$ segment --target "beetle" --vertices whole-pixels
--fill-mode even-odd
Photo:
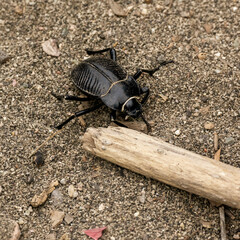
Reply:
[[[59,100],[63,99],[77,101],[88,101],[93,99],[102,100],[97,105],[77,112],[71,116],[65,121],[55,128],[60,129],[70,121],[75,118],[93,111],[99,108],[104,104],[111,109],[110,119],[118,125],[126,127],[121,123],[116,120],[116,112],[118,111],[122,112],[131,117],[136,118],[141,117],[146,124],[149,131],[150,125],[144,117],[143,114],[142,106],[148,99],[150,91],[148,87],[140,87],[136,80],[145,72],[152,76],[160,67],[173,62],[172,60],[161,62],[157,68],[150,70],[142,69],[138,69],[134,75],[129,75],[117,62],[116,50],[113,48],[108,48],[95,51],[86,49],[87,55],[93,55],[106,52],[110,52],[110,58],[104,57],[91,57],[83,61],[72,70],[71,75],[71,79],[78,89],[88,97],[82,98],[68,95],[64,96],[59,96],[53,93],[51,94]],[[140,95],[144,95],[142,99],[139,101]]]

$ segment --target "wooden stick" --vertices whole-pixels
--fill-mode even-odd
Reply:
[[[110,127],[106,128],[89,128],[83,136],[83,148],[92,153],[111,162],[138,173],[192,193],[199,195],[213,201],[218,202],[236,208],[240,208],[240,170],[232,166],[223,163],[194,153],[172,145],[165,142],[160,139],[130,129],[118,127]]]
[[[221,236],[221,240],[227,240],[226,228],[225,219],[224,206],[220,206],[222,207],[219,207],[220,220]]]

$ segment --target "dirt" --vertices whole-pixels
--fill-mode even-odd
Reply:
[[[213,158],[215,151],[213,146],[214,132],[218,134],[221,151],[220,161],[239,168],[240,97],[239,28],[240,16],[239,11],[240,5],[238,1],[183,1],[146,1],[118,1],[128,12],[126,17],[115,16],[107,1],[83,1],[33,0],[20,1],[4,0],[0,4],[1,12],[0,19],[1,37],[0,50],[11,57],[0,66],[0,134],[1,138],[0,153],[0,217],[6,217],[19,223],[21,231],[21,239],[48,239],[52,236],[58,239],[66,233],[73,239],[90,239],[82,232],[86,229],[107,226],[101,239],[140,239],[144,240],[169,239],[220,239],[219,210],[207,200],[129,171],[86,153],[81,147],[81,138],[87,127],[109,126],[109,110],[105,107],[83,117],[87,126],[82,128],[80,121],[74,120],[45,146],[40,149],[45,163],[39,167],[34,164],[34,158],[29,158],[29,154],[38,146],[54,131],[53,126],[65,120],[68,116],[82,108],[81,104],[74,102],[62,102],[55,99],[50,93],[80,95],[69,78],[72,67],[87,57],[85,48],[98,49],[115,46],[119,63],[131,74],[135,73],[137,68],[153,69],[163,60],[174,60],[176,64],[170,64],[163,67],[151,77],[144,74],[139,80],[140,86],[148,86],[151,90],[151,95],[143,110],[147,119],[154,122],[151,134],[179,147]],[[239,223],[240,211],[226,207],[226,231],[229,239],[240,239]],[[39,194],[55,180],[60,182],[56,189],[42,206],[31,209],[30,202],[35,194]],[[57,40],[61,53],[59,57],[48,56],[43,50],[41,44],[51,38]],[[73,221],[64,221],[53,229],[50,216],[53,210],[61,211],[72,217]],[[73,199],[68,194],[68,188],[72,184],[77,192]],[[204,129],[206,122],[215,124],[212,129]],[[5,236],[1,230],[1,239],[9,239]]]

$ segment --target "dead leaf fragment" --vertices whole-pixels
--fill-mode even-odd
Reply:
[[[107,229],[105,228],[107,227],[101,227],[103,228],[98,228],[86,230],[83,232],[90,237],[95,240],[98,240],[102,235],[103,230]]]
[[[121,5],[112,0],[109,0],[109,4],[113,12],[116,16],[126,17],[128,13],[127,12]]]
[[[50,39],[42,43],[42,47],[44,52],[45,52],[49,55],[52,56],[56,56],[57,58],[60,54],[60,51],[57,45],[57,41],[54,39]]]
[[[214,158],[215,160],[220,161],[221,148],[215,153]]]
[[[42,194],[36,195],[34,196],[30,203],[33,207],[37,207],[43,204],[47,199],[48,195],[45,190],[41,193]]]
[[[46,191],[47,195],[48,194],[52,193],[55,189],[55,187],[59,185],[59,183],[57,179],[56,181],[55,181],[51,183]]]
[[[203,27],[204,27],[205,30],[208,34],[211,33],[212,28],[211,24],[207,23],[205,23]]]
[[[56,186],[59,184],[58,181],[55,181],[51,183],[47,189],[43,190],[41,194],[37,195],[37,194],[33,197],[30,203],[33,207],[37,207],[45,203],[47,199],[49,194],[54,191]]]

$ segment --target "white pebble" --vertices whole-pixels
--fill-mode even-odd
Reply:
[[[145,8],[144,7],[141,11],[142,16],[143,15],[147,15],[148,14],[148,10]]]
[[[135,214],[134,212],[134,217],[138,217],[139,216],[139,212],[138,210]]]
[[[105,208],[104,204],[100,204],[99,207],[99,211],[103,211]]]
[[[220,51],[219,53],[218,51],[215,55],[216,57],[220,57],[221,55]]]
[[[177,136],[178,136],[182,133],[181,132],[178,128],[178,130],[176,130],[174,134]]]
[[[64,178],[60,180],[60,182],[63,186],[64,185],[66,184],[66,179]]]
[[[237,11],[238,8],[236,7],[237,6],[233,7],[233,10],[234,12]]]
[[[72,185],[71,184],[68,188],[68,194],[71,198],[75,198],[79,195],[78,194],[75,190],[74,186]]]
[[[20,225],[22,225],[26,222],[23,220],[24,219],[20,217],[18,221],[19,226]]]

